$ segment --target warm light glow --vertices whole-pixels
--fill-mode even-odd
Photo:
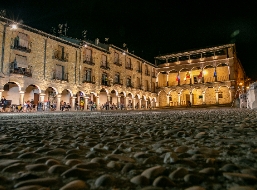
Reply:
[[[238,84],[240,85],[244,84],[242,83]]]
[[[87,44],[85,44],[84,47],[87,47]]]
[[[123,52],[123,56],[124,55],[127,53]]]
[[[249,89],[249,86],[245,87],[248,89]]]
[[[207,75],[207,71],[203,71],[203,74],[206,75]]]
[[[17,29],[17,25],[16,24],[12,24],[11,27],[11,29]]]

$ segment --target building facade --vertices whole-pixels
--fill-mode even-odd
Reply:
[[[98,39],[92,42],[69,38],[63,36],[57,37],[22,24],[14,25],[12,21],[0,16],[1,75],[0,73],[0,95],[5,97],[9,101],[11,105],[23,105],[24,102],[32,100],[36,103],[38,102],[48,102],[49,105],[56,103],[58,111],[62,101],[70,105],[73,110],[76,103],[83,99],[86,107],[89,100],[96,103],[98,109],[107,102],[120,106],[134,108],[144,108],[155,107],[157,98],[156,89],[156,66],[153,64],[127,51],[113,45],[100,43]]]
[[[245,78],[245,72],[236,54],[235,44],[229,44],[220,46],[177,53],[159,56],[155,58],[158,67],[157,88],[158,98],[157,102],[159,107],[168,106],[176,106],[187,105],[190,101],[191,105],[216,104],[225,104],[232,103],[235,97],[238,97],[238,93],[239,89],[243,90]]]

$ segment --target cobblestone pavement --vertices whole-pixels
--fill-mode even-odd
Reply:
[[[255,110],[223,108],[217,109],[160,110],[148,111],[112,112],[81,112],[21,113],[0,114],[0,189],[38,190],[55,189],[67,190],[88,189],[133,189],[156,190],[162,189],[213,190],[227,189],[234,190],[251,190],[257,188],[257,119]]]

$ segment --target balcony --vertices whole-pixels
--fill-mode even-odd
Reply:
[[[127,84],[127,88],[134,88],[134,86],[130,83],[131,84]]]
[[[152,78],[157,78],[156,74],[152,72]]]
[[[83,80],[82,83],[88,83],[95,84],[95,77],[93,75],[90,80],[88,79]]]
[[[150,72],[146,71],[145,70],[145,74],[146,76],[150,76]]]
[[[102,79],[101,85],[108,87],[112,86],[111,85],[110,80],[106,81],[103,81]]]
[[[27,69],[18,67],[16,68],[14,67],[14,63],[11,63],[10,68],[10,74],[15,74],[22,75],[28,77],[32,77],[32,73],[31,69],[29,69],[25,68]]]
[[[21,51],[28,53],[32,52],[31,51],[30,47],[29,46],[27,47],[20,46],[15,44],[16,45],[14,45],[10,48],[13,49]]]
[[[128,67],[126,66],[127,71],[128,70],[131,70],[132,72],[133,68],[132,67]]]
[[[137,70],[136,71],[136,72],[141,73],[143,72],[139,69]]]
[[[102,62],[101,60],[101,64],[100,68],[106,70],[110,70],[110,68],[108,66],[107,62]]]
[[[115,63],[114,64],[118,66],[122,66],[122,62],[118,60],[117,60],[113,62]]]
[[[52,58],[59,60],[59,61],[68,62],[68,53],[66,53],[56,50],[54,50],[54,57]]]
[[[53,78],[51,79],[55,80],[64,81],[68,82],[68,73],[62,74],[64,75],[58,76],[57,77],[56,72],[53,72]]]
[[[84,63],[89,65],[93,65],[91,66],[95,65],[95,62],[93,58],[91,57],[86,57],[83,62]]]

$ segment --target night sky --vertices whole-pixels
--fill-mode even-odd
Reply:
[[[0,3],[0,10],[5,9],[7,12],[7,17],[46,32],[51,33],[51,28],[67,22],[69,29],[66,35],[73,37],[82,39],[82,30],[87,30],[87,39],[93,40],[98,37],[102,43],[108,37],[110,43],[122,48],[122,43],[126,43],[130,52],[134,51],[135,54],[153,63],[154,57],[163,54],[193,49],[219,45],[235,42],[239,59],[240,59],[248,77],[257,80],[257,75],[255,74],[257,70],[256,58],[257,50],[257,14],[255,1],[231,1],[227,0],[223,1],[197,0],[192,1],[176,0],[163,1],[161,0],[132,1],[122,0],[74,0],[70,1],[60,0],[54,0],[50,1],[42,0],[21,0],[17,1],[5,1]]]

